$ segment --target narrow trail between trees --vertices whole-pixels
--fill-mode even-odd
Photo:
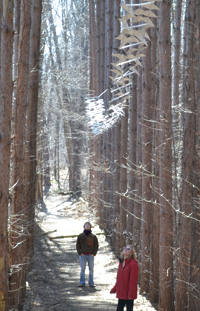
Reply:
[[[117,299],[115,295],[109,293],[115,282],[118,264],[118,260],[116,259],[109,246],[102,231],[101,231],[96,223],[95,217],[88,211],[86,202],[82,200],[81,202],[71,201],[69,196],[55,194],[50,196],[45,200],[45,204],[41,205],[36,213],[36,226],[35,249],[32,266],[32,270],[28,273],[27,284],[27,292],[24,304],[23,311],[50,311],[54,310],[59,311],[109,311],[116,311]],[[97,256],[95,257],[94,274],[95,288],[90,288],[86,282],[85,288],[78,288],[80,271],[79,262],[79,257],[76,251],[76,237],[66,237],[77,235],[83,231],[83,223],[89,221],[93,224],[92,233],[99,233],[98,238],[100,247]],[[154,311],[156,310],[143,296],[139,295],[135,303],[134,311]],[[88,276],[88,267],[86,273],[86,279]],[[66,236],[63,238],[56,238],[54,237]]]

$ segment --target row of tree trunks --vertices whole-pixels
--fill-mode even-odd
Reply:
[[[20,308],[25,292],[25,279],[33,249],[34,221],[35,194],[36,178],[36,145],[37,111],[39,76],[38,77],[40,49],[40,37],[41,15],[42,4],[40,0],[28,1],[11,1],[1,1],[0,14],[1,31],[0,50],[1,58],[0,62],[1,66],[0,76],[1,80],[0,99],[0,133],[1,138],[0,143],[1,199],[0,203],[1,217],[1,244],[0,273],[0,310],[16,309]],[[16,36],[14,41],[13,24]],[[10,191],[11,205],[9,201],[9,187]],[[9,237],[8,234],[8,222],[9,224]]]
[[[199,219],[199,205],[197,202],[198,193],[197,188],[200,183],[196,184],[198,171],[197,152],[197,137],[199,128],[197,118],[197,107],[199,99],[199,87],[195,81],[197,76],[199,76],[199,49],[200,45],[199,36],[196,36],[196,32],[199,27],[199,22],[198,15],[200,8],[199,1],[186,1],[185,25],[184,60],[184,73],[183,92],[182,96],[183,102],[183,141],[182,164],[182,181],[180,213],[178,216],[178,227],[177,231],[178,241],[178,248],[176,256],[177,260],[176,265],[177,271],[176,280],[177,284],[176,291],[176,310],[198,310],[200,304],[197,291],[197,287],[199,283],[198,278],[200,277],[200,273],[198,269],[199,263],[195,262],[195,253],[198,259],[199,246],[199,239],[198,234],[199,230],[195,231],[192,227],[197,228]]]
[[[199,262],[194,258],[198,258],[199,250],[197,227],[199,223],[198,184],[199,143],[197,137],[199,130],[199,109],[197,105],[197,100],[199,92],[199,25],[197,18],[200,6],[198,1],[186,1],[186,6],[178,0],[173,3],[169,0],[159,2],[158,19],[155,23],[157,27],[148,31],[150,38],[149,46],[143,51],[142,68],[138,68],[138,76],[133,76],[132,97],[128,102],[129,107],[124,109],[124,117],[116,123],[114,128],[97,137],[95,141],[102,141],[100,151],[93,154],[93,159],[102,173],[94,174],[93,184],[101,183],[101,196],[97,197],[97,206],[100,217],[100,226],[104,228],[114,250],[118,256],[123,246],[128,243],[132,243],[136,249],[140,266],[140,287],[141,293],[148,293],[152,303],[157,301],[159,310],[179,311],[186,310],[198,310],[199,304],[198,291]],[[101,56],[96,57],[98,72],[97,87],[99,96],[107,87],[107,83],[102,90],[102,80],[101,69],[107,58],[102,59],[102,55],[106,56],[107,46],[103,49],[102,35],[97,36],[97,49]],[[97,0],[96,21],[98,28],[102,30],[102,22],[106,21],[103,11],[107,5],[106,1],[100,5]],[[120,33],[113,20],[113,30],[105,28],[116,36],[116,30]],[[124,53],[122,49],[118,50],[118,46],[113,46],[113,53]],[[143,1],[124,1],[132,4],[143,4]],[[111,75],[109,68],[104,65],[107,75]],[[120,12],[114,10],[114,15],[119,17]],[[114,1],[113,5],[120,5],[121,1]],[[185,28],[181,27],[185,15]],[[106,110],[108,97],[104,97]],[[173,23],[175,31],[171,33]],[[112,62],[116,61],[113,54]],[[123,72],[127,70],[126,64]],[[106,32],[105,37],[110,37]],[[174,65],[172,70],[172,60]]]
[[[53,176],[60,190],[63,180],[63,175],[60,175],[64,168],[63,161],[67,166],[65,174],[67,178],[64,181],[66,189],[65,190],[71,192],[77,199],[81,194],[80,184],[82,179],[81,172],[83,156],[83,138],[86,141],[83,126],[84,122],[83,105],[81,104],[83,100],[86,87],[81,88],[87,76],[84,70],[84,63],[87,56],[87,48],[85,44],[87,37],[84,32],[87,30],[87,23],[86,19],[88,2],[82,0],[81,7],[78,2],[73,1],[69,4],[63,0],[58,3],[54,3],[46,0],[43,5],[42,34],[42,49],[45,53],[41,63],[42,71],[41,76],[43,88],[41,90],[40,119],[41,133],[46,140],[38,140],[39,146],[39,151],[45,150],[37,159],[41,161],[38,163],[39,169],[40,185],[38,193],[42,190],[49,191],[50,187],[54,185],[50,180]],[[55,20],[54,11],[56,5],[59,5],[62,13]],[[78,71],[80,68],[80,72],[75,77],[73,71]],[[56,27],[59,18],[60,27]],[[80,16],[78,23],[76,16]],[[65,150],[61,152],[63,145]],[[70,94],[69,88],[73,89]],[[78,38],[75,34],[79,33]],[[70,38],[68,41],[68,34]]]

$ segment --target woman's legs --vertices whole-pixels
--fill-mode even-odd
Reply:
[[[127,308],[127,311],[133,311],[134,301],[135,300],[124,300],[120,299],[118,300],[117,311],[123,311],[124,309],[125,304]]]
[[[134,300],[126,300],[127,311],[133,311]]]
[[[118,301],[117,310],[118,311],[123,311],[124,309],[125,303],[126,305],[126,300],[119,299]]]

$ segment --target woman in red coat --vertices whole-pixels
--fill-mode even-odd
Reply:
[[[111,289],[110,293],[116,293],[117,299],[118,297],[118,302],[117,311],[123,311],[124,309],[125,304],[127,308],[127,311],[133,311],[134,301],[137,297],[137,291],[138,273],[139,269],[138,267],[138,263],[136,259],[136,254],[134,249],[132,246],[128,246],[124,248],[120,261],[117,274],[117,278],[115,286]]]

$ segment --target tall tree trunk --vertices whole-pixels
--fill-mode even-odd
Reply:
[[[127,164],[128,174],[128,183],[129,195],[127,201],[128,218],[127,223],[128,239],[127,243],[129,244],[133,244],[133,220],[135,216],[134,213],[134,194],[136,182],[136,151],[137,129],[137,90],[136,83],[137,79],[135,76],[133,79],[132,93],[132,97],[129,106],[129,126],[128,133],[129,131],[128,148],[128,160]]]
[[[174,38],[175,36],[174,49],[174,61],[173,65],[174,69],[174,78],[173,99],[173,103],[177,110],[178,112],[179,98],[180,90],[179,92],[180,74],[180,58],[181,38],[181,22],[182,4],[182,0],[176,0],[175,13],[175,31]],[[173,115],[177,116],[176,113]]]
[[[0,5],[0,26],[1,24],[0,31],[0,54],[1,56],[1,51],[2,39],[2,23],[3,9],[3,3],[1,0]],[[1,57],[0,58],[0,80],[1,78]]]
[[[14,67],[13,80],[16,81],[18,76],[18,54],[19,50],[18,48],[19,44],[20,30],[20,24],[21,12],[20,5],[21,7],[21,2],[17,0],[15,0],[14,3],[14,30],[15,34],[14,39]],[[16,82],[14,85],[13,108],[15,109],[16,88]]]
[[[116,184],[115,180],[116,172],[116,162],[115,164],[116,158],[116,143],[115,137],[117,132],[115,128],[114,127],[110,130],[111,134],[110,136],[110,140],[109,155],[109,167],[110,169],[108,182],[110,183],[109,186],[109,201],[110,199],[109,206],[109,224],[106,225],[109,227],[109,234],[110,240],[113,246],[113,250],[115,251],[116,241],[116,226],[119,221],[119,218],[117,221],[116,215],[119,215],[117,211],[116,210],[117,199],[118,193],[117,195],[115,190]],[[119,21],[120,13],[120,0],[114,0],[112,5],[111,3],[111,9],[113,8],[112,18],[110,27],[111,29],[112,37],[109,38],[112,42],[112,51],[115,51],[114,52],[118,49],[119,45],[119,40],[116,39],[120,32],[120,25]],[[114,62],[113,58],[114,58],[112,54],[112,61],[110,62]],[[109,13],[107,13],[108,15],[108,19],[109,17]],[[112,22],[113,19],[113,24]],[[110,74],[111,76],[111,71]]]
[[[71,126],[72,130],[73,148],[73,176],[72,191],[74,196],[78,199],[81,195],[82,194],[81,187],[81,162],[82,146],[82,142],[81,129],[81,125],[75,125],[75,124]]]
[[[0,266],[1,264],[0,273],[0,309],[4,311],[8,310],[8,226],[8,215],[9,185],[10,163],[11,128],[12,93],[13,89],[12,76],[12,62],[13,40],[13,0],[2,1],[0,5],[0,21],[1,29],[0,62],[0,118],[0,170],[1,174],[0,183],[0,211],[1,215],[0,220]]]
[[[63,120],[64,124],[64,132],[66,144],[66,147],[68,155],[68,161],[69,161],[68,165],[69,183],[69,190],[71,193],[72,189],[73,173],[73,146],[71,136],[72,138],[71,132],[71,128],[70,128],[68,120],[65,119]]]
[[[175,166],[175,174],[177,173],[176,170],[177,169],[180,156],[180,149],[181,144],[180,140],[181,130],[181,126],[180,122],[181,118],[180,99],[180,82],[182,77],[181,76],[181,33],[182,21],[183,1],[181,0],[176,0],[175,13],[175,18],[174,25],[174,50],[173,73],[174,76],[173,81],[173,96],[172,100],[173,104],[173,133],[174,131],[173,140],[174,148],[175,152],[174,156]]]
[[[121,197],[120,202],[120,231],[121,235],[120,240],[120,248],[123,248],[123,246],[126,246],[127,233],[126,229],[127,223],[127,197],[126,199],[127,191],[127,170],[128,142],[127,138],[128,136],[128,106],[124,108],[124,116],[121,121],[121,150],[120,155],[121,159],[120,168],[120,193]]]
[[[46,195],[49,191],[51,186],[50,170],[49,153],[49,137],[47,134],[47,132],[43,131],[43,133],[41,133],[41,149],[43,150],[42,157],[42,171],[44,187],[44,192]],[[47,122],[45,122],[44,112],[44,108],[42,107],[41,120],[43,120],[42,123],[42,128],[47,127]],[[41,107],[43,104],[40,100]],[[43,149],[42,147],[43,145]]]
[[[29,66],[29,81],[28,79],[29,86],[28,99],[29,101],[27,117],[27,132],[26,141],[28,142],[26,158],[26,190],[27,194],[26,199],[26,205],[29,211],[28,215],[29,221],[29,227],[30,237],[28,240],[28,255],[30,256],[33,250],[34,232],[34,211],[36,200],[36,180],[37,182],[36,173],[36,158],[37,150],[36,146],[37,134],[37,123],[38,101],[39,85],[40,77],[39,73],[40,59],[40,43],[41,25],[42,3],[40,0],[33,0],[31,8],[31,24],[30,43]]]
[[[99,71],[99,90],[98,94],[103,92],[104,90],[104,71],[105,53],[105,1],[98,0],[100,1],[99,7],[100,9],[100,16],[99,14],[100,22],[100,54]]]
[[[157,71],[157,28],[155,28],[150,30],[151,50],[151,82],[150,80],[151,88],[151,105],[153,113],[152,122],[153,131],[152,144],[152,161],[153,165],[152,172],[152,202],[152,220],[151,251],[150,274],[150,286],[149,293],[151,302],[157,303],[159,299],[159,247],[160,225],[159,202],[158,188],[159,190],[159,165],[158,161],[159,157],[158,149],[159,141],[159,122],[155,121],[159,119],[158,104],[158,85],[159,81],[157,77],[158,76]]]
[[[200,90],[199,80],[200,72],[200,37],[195,35],[195,41],[194,45],[193,52],[195,51],[194,60],[194,67],[195,69],[194,74],[194,78],[195,112],[195,122],[196,126],[195,133],[195,150],[193,168],[194,175],[193,178],[195,185],[192,190],[193,206],[192,204],[193,212],[193,217],[191,225],[192,228],[191,233],[191,243],[190,280],[191,285],[189,294],[190,308],[192,310],[200,310],[200,300],[199,296],[200,280],[200,238],[200,209],[199,200],[197,199],[199,195],[200,183],[199,177],[200,173],[200,143],[199,139],[200,135],[200,104],[199,106]],[[196,0],[195,16],[194,18],[195,30],[193,34],[196,34],[196,29],[200,30],[200,18],[199,20],[200,12],[200,4],[198,0]]]
[[[98,77],[97,62],[99,50],[96,46],[99,46],[99,27],[96,27],[96,24],[100,22],[98,18],[95,25],[95,11],[94,2],[93,0],[89,2],[90,18],[89,30],[90,38],[90,88],[91,96],[98,96]],[[90,158],[89,185],[89,207],[96,211],[97,218],[99,215],[99,211],[98,198],[99,196],[97,184],[98,183],[97,179],[98,177],[97,168],[95,164],[98,160],[97,138],[96,140],[91,133],[90,138]],[[98,17],[98,11],[96,16]],[[96,33],[96,38],[95,36]]]
[[[98,95],[100,95],[104,90],[104,73],[105,51],[105,1],[98,0],[97,4],[97,8],[99,8],[99,15],[97,12],[97,17],[98,15],[99,19],[97,22],[99,26],[100,31],[99,44],[99,53],[98,74]],[[100,202],[101,220],[101,224],[104,229],[105,229],[105,225],[104,212],[105,214],[104,205],[104,157],[102,157],[103,152],[103,146],[104,144],[103,139],[103,135],[99,135],[99,147],[98,154],[100,162],[101,171],[99,174],[99,179],[101,187],[100,190],[100,196],[99,200]]]
[[[137,92],[136,96],[137,100],[137,121],[136,152],[136,178],[134,196],[134,209],[133,230],[133,244],[137,254],[140,262],[141,249],[140,246],[140,239],[141,217],[141,201],[142,187],[141,160],[142,156],[141,139],[141,129],[142,117],[141,104],[140,104],[142,100],[141,97],[141,70],[139,69],[140,74],[137,78]]]
[[[42,151],[42,126],[40,123],[37,127],[37,153],[36,157],[37,167],[37,171],[36,194],[36,201],[43,201],[43,175],[42,171],[43,165],[42,160],[43,162]]]
[[[197,246],[195,245],[193,250],[192,249],[194,234],[192,227],[194,223],[190,217],[199,214],[195,212],[196,208],[196,199],[194,195],[196,192],[197,174],[196,176],[197,165],[196,140],[197,120],[197,104],[196,100],[199,101],[194,93],[198,92],[199,85],[195,88],[196,80],[197,76],[196,72],[199,71],[199,59],[194,55],[198,55],[200,51],[197,52],[198,45],[196,39],[197,19],[198,21],[197,6],[195,1],[188,0],[186,3],[185,24],[184,36],[185,40],[184,49],[184,70],[183,93],[183,143],[182,166],[182,182],[181,205],[181,213],[179,218],[178,237],[177,267],[176,284],[176,310],[192,310],[191,305],[191,300],[196,298],[197,293],[194,289],[194,283],[190,284],[190,272],[192,276],[197,273],[197,266],[191,265],[191,255],[193,262],[194,258],[193,253]],[[199,244],[198,238],[195,242]],[[191,297],[190,293],[191,293],[195,296]]]
[[[14,191],[12,202],[11,219],[11,243],[12,247],[10,260],[13,268],[10,276],[10,305],[13,307],[18,308],[20,304],[22,296],[24,295],[25,284],[25,276],[24,278],[27,254],[26,243],[28,229],[27,226],[27,217],[26,219],[27,212],[25,202],[27,193],[24,191],[25,177],[26,172],[24,167],[25,153],[26,113],[27,109],[28,75],[30,31],[31,24],[30,19],[30,12],[31,4],[30,0],[25,1],[21,1],[21,16],[20,31],[18,51],[18,74],[16,92],[14,129],[15,137],[14,135],[13,154],[13,178],[12,183],[16,184]]]
[[[97,96],[97,59],[96,61],[97,55],[96,47],[97,45],[97,41],[95,35],[96,34],[95,27],[95,15],[94,0],[92,0],[89,2],[89,6],[90,14],[89,12],[90,22],[89,26],[90,42],[90,87],[91,95]]]
[[[121,122],[119,121],[116,126],[115,128],[114,141],[114,159],[115,167],[113,179],[114,179],[113,184],[113,190],[114,194],[113,203],[114,209],[113,213],[114,229],[115,240],[114,247],[114,251],[120,255],[118,252],[120,244],[120,238],[121,234],[120,229],[120,173],[121,159],[120,155],[121,143],[120,145],[121,139],[120,141],[121,133]]]
[[[110,105],[111,96],[110,89],[110,83],[111,83],[110,79],[111,71],[110,73],[112,59],[113,45],[113,12],[114,0],[109,0],[105,2],[105,62],[104,67],[105,65],[104,75],[105,73],[104,82],[104,88],[106,91],[104,96],[105,106],[107,110]],[[107,213],[106,220],[106,226],[108,234],[110,234],[111,226],[111,216],[112,202],[111,198],[112,198],[111,194],[112,190],[111,189],[112,185],[111,170],[111,131],[112,130],[108,129],[105,134],[106,144],[106,148],[105,153],[107,164],[107,168],[108,168],[106,176],[106,200],[107,204],[106,215]]]
[[[160,114],[160,168],[160,261],[159,265],[160,269],[160,293],[159,310],[163,310],[174,311],[173,280],[173,220],[172,197],[172,163],[171,140],[172,139],[171,124],[172,117],[171,114],[171,58],[170,31],[171,0],[164,1],[166,2],[161,2],[160,7],[159,43],[160,63],[159,71],[160,87],[159,86]]]
[[[145,56],[143,60],[142,89],[142,112],[143,116],[142,121],[142,163],[143,167],[142,172],[143,176],[142,177],[142,212],[141,235],[141,277],[140,282],[141,292],[149,292],[150,266],[150,254],[151,236],[152,214],[151,192],[152,180],[152,116],[151,95],[151,46],[150,43],[148,47],[145,51]]]

